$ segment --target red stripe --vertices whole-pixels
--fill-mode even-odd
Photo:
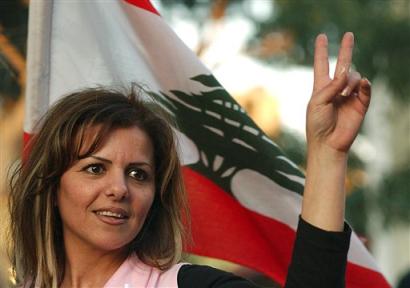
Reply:
[[[31,149],[29,142],[32,136],[33,135],[26,132],[24,132],[23,137],[23,145],[22,158],[23,164],[28,157],[29,153]]]
[[[191,211],[192,232],[194,243],[189,252],[200,255],[223,259],[249,267],[268,275],[280,283],[284,282],[295,236],[294,231],[283,224],[255,213],[243,207],[233,198],[222,190],[212,182],[196,172],[188,168],[184,168],[184,175]],[[271,229],[276,233],[262,233],[267,229]]]
[[[295,238],[295,231],[288,226],[271,218],[266,217],[241,206],[235,199],[225,192],[211,181],[191,169],[184,167],[184,176],[191,208],[192,234],[195,246],[188,248],[189,252],[199,255],[222,259],[243,265],[265,274],[282,285],[284,284]],[[346,287],[353,288],[375,287],[386,288],[390,287],[381,274],[377,272],[349,262],[347,269]]]
[[[347,286],[345,287],[352,288],[362,288],[366,287],[383,288],[391,288],[391,286],[384,277],[383,275],[377,272],[349,262],[347,266],[346,276]]]
[[[31,138],[32,135],[26,132],[24,132],[23,137],[23,142],[25,148]]]
[[[151,3],[149,0],[123,0],[126,2],[133,5],[148,11],[158,15],[160,15],[159,13]]]

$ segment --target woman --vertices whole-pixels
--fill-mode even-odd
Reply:
[[[156,107],[140,102],[134,93],[126,96],[116,91],[100,89],[88,89],[66,96],[48,111],[37,134],[32,141],[29,156],[13,177],[10,201],[13,264],[18,278],[23,287],[255,287],[252,283],[228,273],[207,267],[179,263],[184,238],[182,214],[188,215],[180,169],[172,130],[166,119]],[[370,83],[356,72],[349,73],[353,44],[353,33],[346,33],[342,41],[334,79],[330,80],[327,53],[327,37],[319,34],[316,41],[314,71],[314,88],[307,115],[308,165],[302,212],[292,262],[290,266],[286,287],[343,287],[350,230],[344,223],[344,181],[348,150],[357,134],[370,101]],[[317,265],[313,270],[310,263]]]

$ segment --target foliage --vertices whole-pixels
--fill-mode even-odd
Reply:
[[[5,36],[5,39],[22,55],[26,54],[27,25],[28,21],[28,7],[22,1],[12,0],[4,0],[0,2],[0,35]],[[22,87],[19,86],[17,73],[10,63],[10,60],[2,54],[0,49],[0,98],[9,98],[16,99],[21,93]]]
[[[15,100],[20,95],[21,89],[17,81],[17,72],[11,66],[8,61],[4,56],[0,54],[0,97],[4,97],[13,99]]]
[[[0,24],[2,28],[2,32],[15,46],[21,54],[25,55],[26,51],[27,26],[28,22],[28,6],[21,1],[13,0],[4,0],[0,2]]]
[[[347,222],[354,228],[355,232],[362,236],[367,235],[367,228],[369,212],[369,204],[366,200],[366,192],[364,187],[358,187],[353,190],[347,198],[346,209],[345,213]]]
[[[310,66],[313,62],[313,49],[315,36],[323,32],[327,34],[329,38],[330,55],[336,56],[339,39],[345,31],[353,31],[356,36],[356,46],[354,58],[355,68],[371,80],[378,78],[383,79],[387,83],[395,98],[404,102],[410,102],[410,59],[408,55],[410,48],[410,1],[364,0],[349,0],[339,1],[317,0],[264,0],[269,2],[273,12],[271,17],[260,19],[249,13],[249,3],[254,0],[231,0],[226,10],[234,6],[239,9],[243,16],[247,17],[256,25],[255,34],[249,45],[249,51],[253,51],[265,45],[269,37],[281,35],[290,38],[290,45],[285,45],[285,52],[273,50],[271,56],[264,53],[259,54],[260,59],[267,62],[286,63],[295,63]],[[203,10],[204,6],[214,6],[228,1],[218,0],[213,1],[189,0],[180,1],[170,0],[161,0],[165,7],[177,4],[185,4],[195,21],[204,22],[208,16]]]
[[[410,222],[410,188],[409,184],[410,172],[410,167],[408,164],[407,166],[397,170],[385,176],[378,195],[377,203],[382,212],[386,228],[393,224],[403,224],[408,225]]]
[[[274,31],[291,34],[295,42],[293,47],[286,56],[296,63],[312,65],[313,61],[313,48],[314,37],[318,34],[324,32],[328,35],[330,43],[337,43],[345,31],[352,31],[356,34],[357,46],[354,57],[354,62],[357,70],[371,79],[378,77],[385,79],[397,99],[410,102],[410,59],[408,55],[410,48],[410,1],[390,1],[372,0],[350,1],[304,0],[296,1],[278,0],[271,3],[275,6],[276,17],[272,17],[266,21],[258,23],[257,40]],[[330,45],[330,54],[337,55],[336,46]]]

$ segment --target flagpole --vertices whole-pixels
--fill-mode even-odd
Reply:
[[[27,77],[25,97],[26,113],[25,117],[24,130],[27,133],[32,133],[34,128],[32,119],[38,119],[47,110],[49,101],[50,60],[52,24],[53,0],[38,0],[31,1],[29,9],[29,28],[27,54]]]

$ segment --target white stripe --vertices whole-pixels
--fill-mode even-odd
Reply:
[[[224,121],[229,124],[233,126],[238,127],[240,126],[240,122],[235,121],[227,118],[224,118]]]
[[[217,171],[220,167],[222,164],[224,160],[224,158],[222,156],[218,155],[216,155],[216,156],[213,163],[213,171]]]
[[[296,182],[300,184],[305,185],[305,178],[295,175],[289,174],[286,173],[278,170],[277,170],[275,171],[282,175],[286,177],[290,180]]]
[[[221,177],[224,178],[231,176],[234,171],[235,171],[236,167],[232,167],[228,169],[223,173],[222,173]]]
[[[358,237],[355,233],[352,233],[350,244],[350,247],[348,253],[348,260],[354,263],[376,271],[380,269],[379,268],[376,263],[374,259]]]
[[[256,149],[242,140],[241,140],[237,138],[233,138],[232,141],[233,142],[242,146],[244,146],[244,147],[254,151],[258,151]]]
[[[205,125],[203,125],[203,127],[213,132],[218,135],[222,136],[222,137],[224,136],[224,132],[221,130],[211,126]]]
[[[198,162],[200,158],[198,149],[195,143],[189,138],[184,134],[178,130],[174,130],[177,137],[176,138],[178,154],[180,160],[182,165],[188,165],[193,164]]]
[[[296,164],[286,157],[281,155],[282,156],[278,156],[275,158],[286,162],[292,166],[293,167],[299,169],[299,168]]]
[[[256,136],[259,134],[259,131],[256,129],[250,126],[249,126],[246,125],[242,127],[243,130],[248,132]]]
[[[202,150],[200,153],[202,162],[203,162],[206,167],[210,166],[209,165],[208,159],[206,155]]]
[[[263,140],[276,147],[278,147],[276,143],[274,143],[271,139],[264,135],[262,137]]]
[[[189,104],[179,98],[173,94],[171,93],[169,93],[168,96],[176,101],[180,103],[186,107],[197,112],[201,112],[201,109],[192,105]]]
[[[244,169],[236,172],[232,179],[231,189],[233,194],[244,207],[257,212],[263,215],[280,221],[289,226],[294,230],[296,229],[298,221],[298,216],[301,211],[301,207],[302,197],[297,193],[290,191],[279,185],[267,177],[255,171],[247,169]],[[252,190],[252,194],[248,192]]]
[[[222,116],[219,114],[212,111],[206,110],[205,111],[206,114],[211,116],[217,119],[221,120]]]

